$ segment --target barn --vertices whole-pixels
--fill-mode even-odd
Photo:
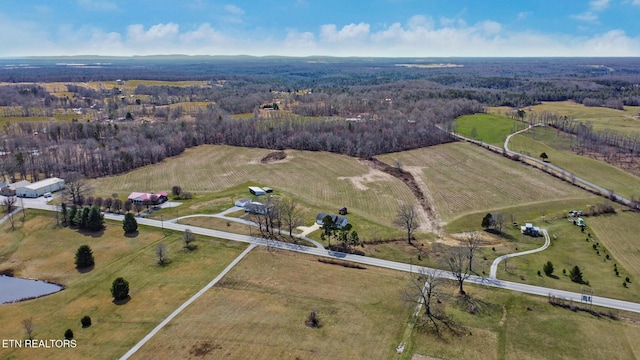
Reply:
[[[46,193],[50,192],[54,192],[62,189],[65,187],[65,183],[63,179],[57,178],[49,178],[25,186],[17,187],[16,190],[16,196],[20,197],[35,198],[39,197]]]
[[[249,191],[252,195],[257,196],[265,195],[266,193],[262,188],[254,186],[249,186]]]

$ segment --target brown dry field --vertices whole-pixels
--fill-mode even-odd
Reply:
[[[400,299],[400,294],[407,281],[407,274],[372,267],[362,270],[321,263],[315,257],[282,251],[272,254],[258,247],[249,254],[217,285],[201,297],[162,330],[136,354],[135,359],[185,359],[189,358],[226,359],[370,359],[387,358],[394,354],[404,332],[410,312]],[[307,314],[315,308],[323,324],[318,330],[304,325]]]
[[[443,225],[455,219],[470,213],[543,202],[562,199],[577,199],[590,197],[590,194],[573,186],[534,169],[525,166],[467,143],[453,143],[398,153],[382,155],[380,159],[389,164],[393,164],[397,158],[402,161],[404,169],[412,173],[416,179],[422,181],[423,191],[432,202]]]

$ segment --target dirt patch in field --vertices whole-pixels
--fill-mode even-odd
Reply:
[[[498,245],[504,241],[497,236],[483,231],[475,232],[479,238],[479,242],[481,247],[486,247]],[[472,233],[470,232],[463,232],[446,235],[448,236],[443,237],[445,243],[448,242],[448,244],[456,244],[453,246],[462,246],[467,237]]]
[[[287,156],[287,154],[283,151],[275,151],[277,152],[272,152],[263,157],[260,161],[262,163],[267,163],[284,160]]]
[[[369,190],[367,183],[382,181],[387,181],[393,178],[392,176],[384,172],[374,168],[371,168],[369,172],[366,174],[358,176],[346,177],[338,177],[338,180],[347,180],[351,182],[356,189],[364,191]]]
[[[422,188],[426,189],[426,184],[420,180],[420,184],[410,171],[406,171],[400,168],[389,165],[375,158],[365,161],[373,168],[388,174],[397,178],[404,182],[410,189],[416,198],[419,205],[419,214],[420,224],[419,231],[440,233],[440,222],[439,222],[434,208],[432,199],[426,195]],[[413,172],[417,170],[412,167]]]

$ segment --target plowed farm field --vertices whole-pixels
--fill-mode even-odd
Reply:
[[[403,168],[422,180],[423,191],[432,202],[441,221],[448,222],[466,214],[475,212],[563,199],[575,199],[591,197],[591,195],[573,186],[534,169],[525,166],[467,143],[453,143],[399,153],[378,156],[381,160],[389,164],[395,164],[397,159],[402,162]]]
[[[202,146],[189,149],[179,156],[168,159],[161,163],[141,168],[122,175],[98,179],[92,182],[95,195],[106,196],[115,193],[126,195],[133,191],[171,191],[172,185],[179,185],[184,190],[198,194],[219,192],[243,185],[270,186],[279,194],[296,200],[320,211],[335,212],[343,206],[347,207],[350,213],[373,222],[392,227],[393,216],[396,212],[399,202],[415,202],[412,192],[404,183],[390,175],[374,169],[355,158],[328,153],[287,150],[285,159],[262,164],[261,159],[273,151],[262,149],[254,149],[226,146]],[[245,197],[250,195],[245,187],[240,196]]]

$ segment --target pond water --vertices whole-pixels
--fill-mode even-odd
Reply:
[[[32,280],[0,275],[0,304],[18,301],[24,299],[38,297],[57,292],[63,289],[62,286],[38,280]]]

